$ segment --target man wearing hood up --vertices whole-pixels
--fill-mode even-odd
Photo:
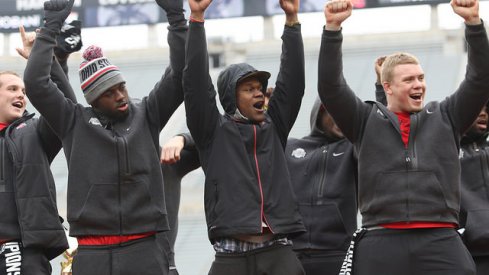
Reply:
[[[281,0],[280,4],[286,15],[286,21],[282,38],[283,44],[280,68],[275,87],[266,112],[264,108],[264,94],[271,73],[257,70],[245,63],[231,65],[221,72],[218,78],[218,93],[225,114],[220,114],[216,105],[215,91],[210,78],[204,23],[204,13],[211,0],[190,0],[191,17],[186,52],[186,64],[183,77],[184,95],[188,127],[197,146],[202,167],[206,177],[204,201],[209,238],[216,252],[215,258],[209,274],[268,274],[272,275],[295,274],[305,274],[291,246],[289,236],[305,231],[291,184],[284,153],[287,137],[297,117],[305,87],[304,55],[300,24],[297,18],[299,0]]]
[[[488,110],[489,106],[485,105],[477,118],[461,140],[461,147],[459,156],[461,165],[461,198],[460,221],[460,227],[465,229],[463,232],[463,239],[473,258],[476,265],[477,275],[489,274],[489,156],[488,125],[489,119]]]
[[[326,275],[338,274],[353,234],[357,228],[356,182],[357,184],[356,162],[354,157],[352,144],[347,140],[318,98],[313,105],[310,118],[311,133],[300,139],[289,138],[285,152],[291,177],[293,187],[299,203],[299,207],[307,232],[293,239],[293,248],[301,262],[307,275],[319,274]]]

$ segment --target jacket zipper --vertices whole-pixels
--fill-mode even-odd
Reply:
[[[322,157],[320,169],[321,169],[321,176],[319,182],[318,194],[318,198],[320,198],[323,196],[323,192],[325,184],[327,171],[328,159],[328,150],[326,146],[323,146],[321,153]]]
[[[415,143],[415,138],[418,114],[416,113],[417,114],[410,115],[410,124],[408,141],[408,145],[405,151],[405,155],[406,171],[407,176],[406,179],[407,183],[406,185],[408,189],[408,195],[409,193],[409,176],[410,171],[416,168]],[[406,216],[407,220],[410,220],[410,214],[409,216],[410,211],[409,196],[406,202],[406,207],[407,211]]]
[[[482,169],[482,176],[484,183],[484,188],[486,191],[486,195],[488,199],[489,197],[489,190],[487,184],[488,186],[489,161],[488,157],[489,157],[488,153],[487,148],[483,148],[479,147],[474,141],[473,146],[475,152],[479,152],[480,150],[480,157]]]
[[[8,143],[11,145],[10,148],[11,150],[9,151],[12,157],[12,165],[11,169],[13,194],[14,194],[15,201],[17,202],[17,195],[16,176],[17,174],[15,165],[17,160],[18,153],[15,144],[10,137],[11,127],[16,127],[25,120],[23,120],[18,123],[13,123],[8,126],[5,132],[5,138],[2,142],[2,179],[5,183],[5,167],[6,143]],[[24,245],[24,235],[23,224],[19,221],[18,225],[20,230],[21,240],[22,245]],[[19,208],[16,202],[18,212],[19,214]]]
[[[121,139],[124,147],[125,147],[124,141],[122,137],[120,137],[116,131],[112,128],[112,131],[116,142],[116,146],[119,158],[118,164],[119,168],[118,192],[119,223],[119,235],[123,235],[122,232],[123,232],[122,223],[123,218],[122,217],[122,209],[121,204],[122,206],[121,200],[122,202],[121,196],[122,198],[121,191],[121,184],[123,184],[123,176],[125,172],[125,167],[123,167],[123,161],[121,161],[122,158],[127,156],[122,156],[122,153],[125,153],[125,149],[121,151],[119,144]]]
[[[266,218],[264,211],[264,198],[262,185],[261,180],[261,176],[257,155],[257,134],[256,125],[253,125],[254,135],[254,156],[256,169],[257,173],[257,177],[260,193],[261,200],[260,211],[260,216],[261,214],[260,221],[260,233],[263,233],[263,227],[261,223],[264,221],[265,223],[269,228],[272,233],[274,233],[274,232],[271,227]]]

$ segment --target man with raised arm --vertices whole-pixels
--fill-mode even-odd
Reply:
[[[319,60],[319,93],[322,101],[348,139],[354,144],[358,157],[358,199],[364,230],[356,239],[353,266],[355,275],[372,274],[424,275],[439,274],[475,274],[474,263],[457,232],[460,204],[460,164],[458,158],[461,137],[470,126],[489,97],[489,43],[483,23],[479,16],[479,4],[477,0],[452,0],[451,5],[455,13],[465,20],[465,35],[468,47],[468,64],[465,78],[457,90],[441,102],[431,102],[424,106],[424,98],[426,91],[425,75],[416,57],[407,53],[397,53],[387,56],[382,65],[381,81],[386,94],[387,106],[376,102],[362,102],[348,86],[343,76],[342,65],[342,24],[352,13],[352,3],[348,0],[333,0],[325,6],[326,23],[322,37]]]
[[[301,265],[292,249],[289,237],[305,231],[292,189],[284,151],[288,134],[296,119],[304,92],[305,81],[303,45],[300,24],[297,17],[299,0],[281,0],[280,4],[286,15],[280,68],[273,95],[265,112],[265,94],[270,73],[257,70],[249,64],[243,63],[230,65],[220,73],[217,82],[220,101],[225,113],[220,114],[215,101],[215,91],[210,78],[204,23],[204,13],[211,0],[190,0],[191,15],[186,52],[186,64],[184,72],[184,88],[187,125],[196,143],[205,177],[205,209],[209,238],[216,252],[209,275],[230,274],[269,274],[273,275],[294,274],[304,274]]]
[[[50,275],[52,271],[50,261],[69,247],[56,204],[56,189],[53,176],[50,169],[50,164],[61,149],[61,142],[43,117],[38,118],[26,111],[27,102],[24,82],[19,75],[11,71],[1,71],[0,76],[0,168],[0,234],[0,275],[17,274],[31,274]],[[76,97],[60,64],[51,55],[52,63],[47,69],[57,86],[63,88],[64,96],[76,103]],[[23,44],[23,48],[17,48],[18,54],[28,60],[35,38],[35,33],[26,33],[22,25],[19,29]]]
[[[73,274],[142,274],[169,274],[167,258],[157,244],[154,234],[168,229],[164,197],[163,182],[159,159],[159,133],[183,99],[181,80],[184,63],[184,48],[187,26],[183,13],[183,0],[159,0],[155,2],[166,11],[169,22],[168,42],[170,47],[170,65],[148,96],[139,101],[130,99],[122,72],[105,57],[100,48],[92,46],[85,50],[79,72],[83,92],[89,108],[65,99],[51,79],[47,70],[50,66],[57,35],[70,12],[74,1],[52,0],[44,3],[45,22],[38,35],[25,71],[27,93],[32,103],[46,119],[62,142],[68,164],[68,203],[67,216],[70,227],[70,236],[77,237],[78,249],[73,262]]]

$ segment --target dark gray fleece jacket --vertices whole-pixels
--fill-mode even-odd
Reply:
[[[69,168],[68,183],[68,218],[71,236],[96,235],[127,235],[147,232],[168,230],[163,189],[163,181],[159,159],[159,133],[170,117],[183,100],[181,79],[184,62],[184,46],[187,27],[169,29],[168,42],[170,46],[170,66],[148,96],[137,102],[131,101],[128,117],[121,121],[110,121],[98,114],[90,107],[85,107],[64,98],[51,80],[48,73],[44,68],[50,66],[51,60],[45,56],[51,56],[55,44],[54,33],[45,28],[41,28],[25,71],[27,93],[33,104],[47,120],[62,141]]]
[[[460,204],[460,164],[458,158],[460,137],[472,123],[489,97],[489,45],[484,24],[473,26],[466,26],[466,38],[468,45],[468,63],[466,76],[457,91],[440,102],[429,102],[420,112],[411,114],[411,124],[409,142],[407,149],[402,141],[399,123],[396,115],[388,110],[383,104],[376,102],[365,103],[358,98],[348,86],[343,76],[341,44],[342,46],[342,31],[333,32],[324,30],[319,59],[319,93],[322,101],[348,139],[353,143],[358,154],[358,171],[359,175],[358,192],[359,206],[363,220],[363,226],[373,226],[386,223],[418,221],[458,223]]]

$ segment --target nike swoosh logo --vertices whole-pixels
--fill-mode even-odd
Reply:
[[[433,114],[433,111],[430,111],[428,108],[426,111],[427,114]]]
[[[340,152],[342,153],[333,153],[333,155],[334,157],[339,156],[344,154],[344,152]]]

